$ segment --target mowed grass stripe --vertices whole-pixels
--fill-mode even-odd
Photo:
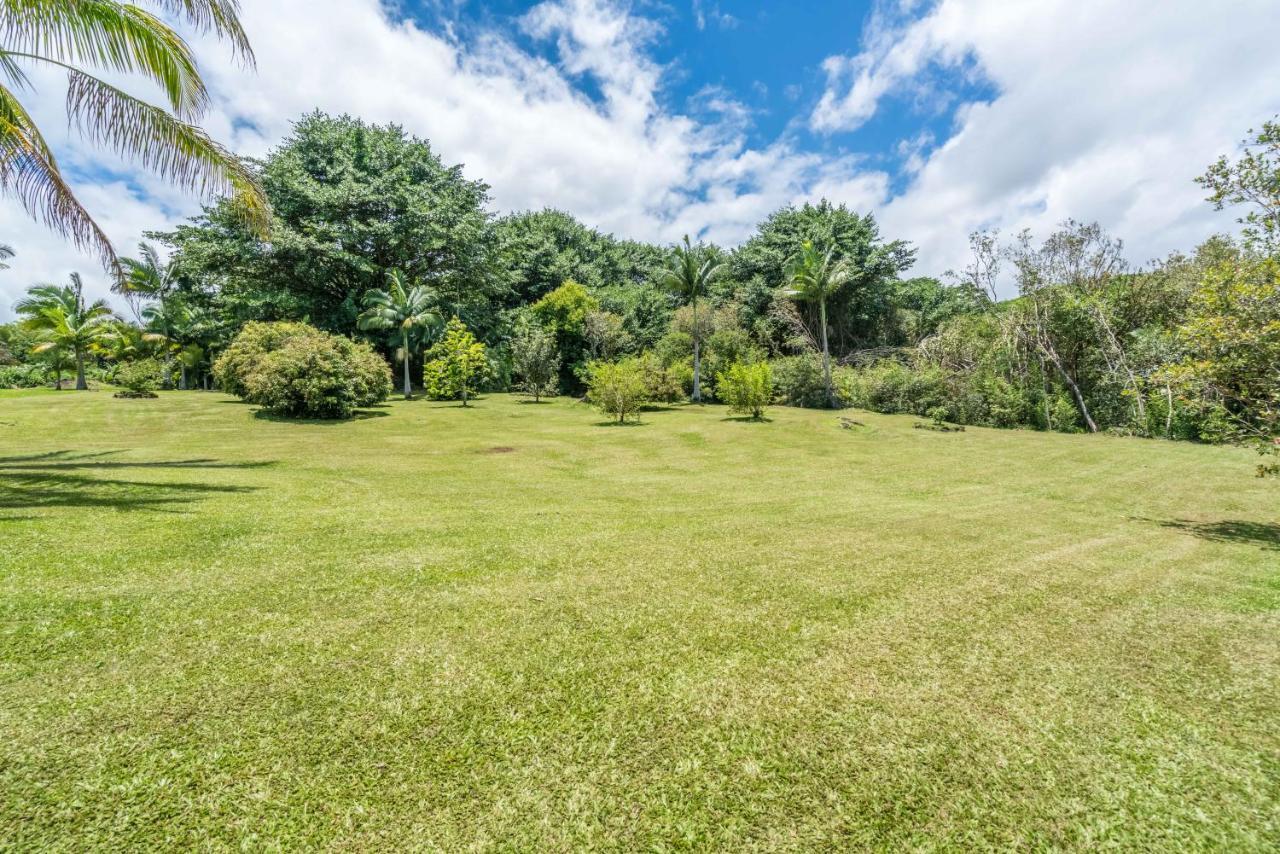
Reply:
[[[69,394],[5,395],[0,440],[0,734],[8,745],[0,762],[0,839],[16,848],[191,847],[655,848],[1040,847],[1275,847],[1280,796],[1280,529],[1274,485],[1252,478],[1247,451],[1151,441],[972,429],[956,435],[912,429],[912,419],[856,413],[867,426],[844,431],[833,413],[774,408],[769,424],[740,423],[712,405],[645,413],[640,427],[603,427],[599,415],[568,399],[537,406],[496,394],[465,410],[449,404],[395,401],[362,419],[332,425],[271,421],[219,394],[167,393],[152,402]]]

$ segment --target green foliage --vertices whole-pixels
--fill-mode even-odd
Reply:
[[[773,383],[780,402],[784,405],[811,408],[821,408],[827,406],[827,391],[821,358],[815,354],[805,354],[774,359],[771,363]]]
[[[1280,330],[1280,259],[1246,257],[1233,261],[1223,261],[1208,268],[1191,298],[1188,314],[1178,333],[1186,357],[1166,369],[1164,375],[1200,413],[1211,414],[1203,429],[1212,439],[1254,442],[1263,452],[1276,453],[1280,445]]]
[[[968,420],[949,405],[944,373],[939,369],[931,366],[914,369],[896,360],[883,360],[855,372],[852,384],[852,397],[849,402],[856,407],[884,413],[904,413],[934,417],[934,410],[941,410],[943,419],[958,421]]]
[[[587,399],[603,412],[616,417],[619,423],[625,423],[630,416],[638,420],[640,408],[650,401],[650,385],[641,359],[630,357],[614,362],[598,362],[590,364]]]
[[[461,400],[463,406],[467,406],[469,400],[480,386],[491,377],[491,368],[484,345],[480,343],[461,321],[456,316],[449,321],[441,338],[427,353],[424,369],[424,386],[428,395],[434,399]]]
[[[787,284],[786,263],[808,242],[832,250],[832,262],[844,261],[851,273],[845,285],[826,304],[832,352],[838,357],[857,349],[900,343],[894,295],[897,277],[914,263],[916,250],[904,241],[883,241],[873,216],[856,214],[843,205],[835,206],[824,200],[819,203],[785,207],[771,214],[760,226],[758,232],[732,254],[723,296],[740,300],[751,311],[744,324],[769,335],[771,351],[781,350],[793,333],[785,324],[777,324],[771,316],[772,296]],[[818,302],[803,305],[802,318],[814,340],[820,323]]]
[[[1234,163],[1224,156],[1214,163],[1196,182],[1211,192],[1208,200],[1219,210],[1229,206],[1247,205],[1249,209],[1238,221],[1244,226],[1242,233],[1246,245],[1270,254],[1280,253],[1280,120],[1264,122],[1260,131],[1250,131],[1251,137],[1241,144],[1242,154]]]
[[[6,83],[0,87],[0,142],[0,187],[20,198],[29,214],[80,246],[95,251],[113,276],[122,270],[108,237],[76,198],[28,109],[19,100],[49,78],[26,73],[33,67],[66,74],[68,124],[76,124],[88,140],[107,144],[117,155],[136,161],[180,189],[233,193],[235,214],[250,227],[264,233],[271,217],[261,190],[243,161],[219,145],[194,124],[209,106],[209,95],[189,45],[161,16],[176,18],[194,29],[230,41],[239,57],[252,59],[252,50],[238,19],[238,3],[219,0],[156,0],[138,3],[7,0],[3,7],[3,46],[0,53]],[[165,104],[162,108],[120,89],[120,77],[148,80]],[[38,97],[42,107],[53,102],[53,92]]]
[[[630,241],[619,241],[583,225],[571,215],[557,210],[547,209],[514,214],[498,219],[493,228],[503,268],[509,278],[512,298],[516,304],[536,301],[569,280],[580,282],[593,290],[608,287],[620,289],[615,299],[627,301],[644,292],[643,286],[661,266],[663,254],[660,248]],[[627,312],[610,305],[611,310],[626,316]]]
[[[126,390],[132,396],[153,396],[156,389],[160,387],[165,371],[163,365],[153,358],[142,358],[116,366],[113,376],[113,383]]]
[[[589,356],[589,347],[586,336],[587,317],[601,308],[599,302],[584,286],[573,280],[567,280],[528,308],[528,315],[554,335],[557,350],[561,357],[561,386],[567,389],[578,388],[579,374],[585,372]]]
[[[285,322],[250,322],[245,325],[233,341],[214,363],[213,370],[215,380],[223,391],[239,397],[245,397],[248,393],[248,377],[267,354],[278,349],[291,339],[315,334],[318,330],[303,323]]]
[[[410,366],[414,346],[420,343],[422,336],[438,329],[441,323],[435,294],[424,286],[416,285],[406,289],[403,275],[397,269],[388,272],[388,286],[386,290],[372,289],[364,295],[364,309],[357,319],[357,326],[363,330],[378,330],[388,332],[393,344],[398,344],[403,365],[403,395],[407,400],[411,394]]]
[[[516,388],[538,401],[542,396],[553,396],[558,392],[560,360],[555,348],[555,340],[552,334],[536,324],[528,323],[520,327],[511,341],[512,366],[517,378]]]
[[[637,356],[643,374],[649,402],[667,404],[677,403],[685,399],[692,384],[692,366],[685,363],[665,363],[657,353],[650,351]]]
[[[260,239],[240,226],[233,210],[225,203],[207,209],[192,223],[160,236],[175,247],[174,259],[186,281],[215,290],[225,311],[240,321],[305,318],[324,330],[352,334],[367,292],[385,287],[390,270],[401,270],[408,281],[430,280],[442,304],[488,325],[494,321],[492,300],[505,290],[499,276],[486,205],[488,189],[483,183],[464,179],[460,166],[445,166],[426,141],[409,135],[396,125],[372,125],[348,116],[334,117],[316,111],[299,119],[290,135],[263,163],[261,181],[275,214],[270,241]]]
[[[698,316],[698,300],[707,294],[708,289],[723,270],[723,262],[718,252],[700,244],[696,247],[691,244],[689,236],[685,235],[683,243],[673,247],[658,281],[666,289],[680,298],[688,300],[691,319],[689,331],[692,338],[693,356],[693,377],[691,399],[698,403],[702,400],[701,381],[701,348],[704,335]]]
[[[38,362],[21,364],[7,365],[0,365],[0,388],[35,388],[47,385],[52,381],[48,365]]]
[[[29,288],[25,296],[14,305],[15,312],[24,318],[23,325],[38,335],[38,341],[31,349],[37,353],[47,352],[64,354],[74,360],[77,377],[76,388],[82,390],[87,389],[85,363],[92,350],[109,336],[113,317],[105,299],[86,304],[83,295],[83,282],[78,273],[71,273],[71,284],[67,286],[39,285]]]
[[[584,333],[587,315],[600,309],[599,302],[591,295],[584,286],[573,280],[566,280],[559,286],[541,298],[530,307],[531,315],[560,340],[581,339]]]
[[[759,361],[752,363],[736,362],[717,375],[717,396],[729,406],[731,412],[745,414],[756,420],[762,419],[766,407],[772,400],[773,393],[772,374],[768,362]]]
[[[310,333],[287,338],[277,347],[266,353],[245,377],[245,401],[258,404],[271,413],[287,417],[330,419],[350,418],[357,408],[372,406],[385,400],[391,389],[390,367],[366,344],[312,329]]]

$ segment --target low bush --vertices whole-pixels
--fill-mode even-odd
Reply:
[[[215,365],[215,374],[225,389],[237,389],[239,396],[271,413],[289,417],[348,418],[360,407],[370,406],[385,400],[391,389],[391,372],[387,363],[366,344],[325,333],[304,324],[286,323],[282,324],[248,324]]]
[[[4,366],[0,366],[0,388],[35,388],[52,384],[52,375],[47,366],[39,363],[30,363]]]
[[[666,404],[676,403],[685,399],[692,384],[692,368],[682,363],[666,364],[652,351],[638,357],[647,390],[648,402]]]
[[[116,393],[115,397],[152,398],[156,397],[155,391],[160,385],[164,376],[164,368],[156,359],[146,358],[121,364],[114,370],[113,383],[124,390]]]
[[[819,356],[808,354],[778,358],[771,363],[772,378],[778,402],[790,406],[814,408],[825,408],[827,399],[822,363]]]
[[[632,357],[615,362],[595,362],[589,366],[587,399],[605,413],[617,417],[618,423],[624,423],[628,417],[638,417],[641,407],[649,401],[649,389],[643,364],[639,358]]]
[[[941,370],[933,367],[913,368],[894,360],[883,360],[856,372],[852,387],[852,405],[877,412],[927,415],[936,408],[945,409],[947,420],[958,420],[958,414],[952,409],[958,409],[949,395],[945,376]]]
[[[757,420],[762,418],[766,406],[772,401],[773,393],[772,374],[768,363],[762,361],[753,363],[734,363],[718,375],[716,385],[720,399],[729,406],[730,412],[745,414]]]
[[[441,400],[461,400],[464,407],[480,387],[492,377],[493,371],[484,344],[479,342],[460,319],[455,317],[450,320],[442,337],[427,353],[424,368],[424,387],[429,397]]]
[[[248,322],[213,364],[213,372],[215,380],[223,391],[236,396],[245,397],[247,393],[249,375],[257,368],[263,357],[281,347],[288,341],[299,337],[324,334],[319,330],[304,323],[290,322]]]

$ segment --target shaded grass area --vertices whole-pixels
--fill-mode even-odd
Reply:
[[[327,425],[265,420],[217,395],[165,393],[156,401],[115,401],[103,395],[8,397],[0,408],[0,713],[0,840],[17,848],[189,847],[806,849],[859,847],[1274,848],[1280,841],[1280,577],[1276,486],[1252,477],[1248,452],[1156,442],[973,429],[954,435],[912,430],[912,419],[856,413],[864,428],[842,430],[836,413],[770,409],[770,423],[739,423],[713,405],[645,413],[641,429],[605,430],[589,408],[563,400],[536,407],[493,395],[467,409],[393,400],[379,417]]]

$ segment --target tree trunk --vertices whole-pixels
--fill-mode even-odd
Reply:
[[[76,390],[87,390],[87,384],[84,371],[84,355],[80,348],[75,348],[76,370]]]
[[[820,316],[824,369],[824,378],[827,394],[827,403],[829,408],[836,408],[835,396],[832,381],[828,341],[827,320],[825,305],[825,299],[820,299]]]
[[[403,370],[403,391],[404,399],[409,400],[411,396],[410,361],[409,340],[407,331],[402,333],[403,348],[402,352],[404,365]]]
[[[179,386],[180,390],[188,390],[187,369],[186,365],[182,364],[180,367],[180,384]]]
[[[1172,424],[1174,407],[1173,397],[1171,387],[1167,382],[1166,385],[1166,393],[1167,405],[1166,422],[1165,426],[1166,430],[1166,438],[1171,439]]]
[[[1100,430],[1091,415],[1079,387],[1065,368],[1060,359],[1052,348],[1047,348],[1047,353],[1065,384],[1066,384],[1076,406],[1090,433],[1096,433]]]
[[[55,379],[54,390],[61,390],[61,369],[59,365],[55,364],[54,371],[55,375]]]
[[[697,320],[697,302],[695,293],[692,302],[693,328],[693,344],[694,366],[692,400],[697,403],[701,403],[700,376],[700,332]]]

